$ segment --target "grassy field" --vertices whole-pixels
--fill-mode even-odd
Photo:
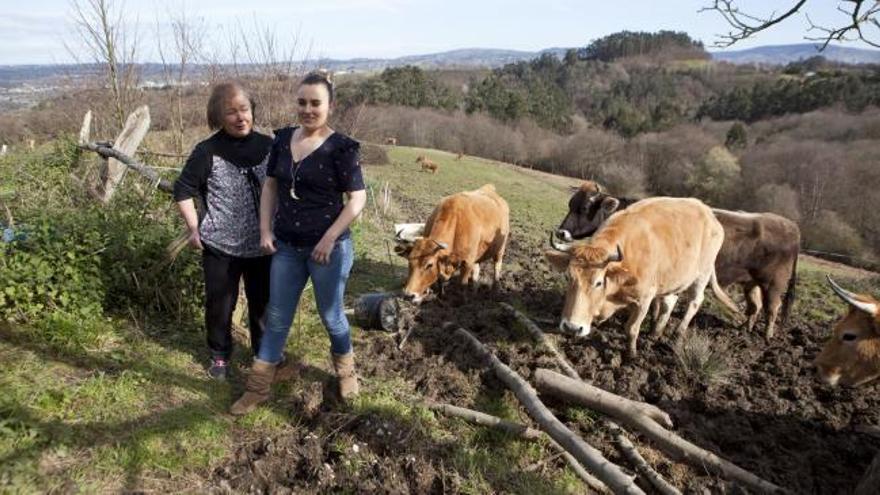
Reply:
[[[244,443],[305,428],[301,412],[290,406],[303,382],[278,385],[272,403],[236,421],[226,411],[232,399],[240,393],[249,350],[240,345],[234,360],[237,366],[231,383],[214,383],[205,376],[204,336],[198,317],[181,320],[142,311],[87,319],[45,316],[36,323],[0,323],[0,493],[202,490],[205,477]],[[564,215],[570,186],[578,182],[471,157],[456,161],[454,154],[399,147],[388,150],[392,164],[366,167],[370,195],[366,214],[354,227],[357,260],[349,287],[349,299],[365,292],[399,289],[407,271],[403,260],[388,254],[392,223],[404,221],[421,221],[431,205],[444,195],[493,183],[510,204],[512,221],[522,243],[540,243]],[[437,417],[422,406],[414,385],[398,378],[363,377],[363,395],[348,408],[340,407],[347,415],[397,419],[417,427],[426,437],[453,441],[458,445],[449,461],[465,479],[462,485],[467,492],[579,493],[582,487],[571,472],[556,470],[545,477],[514,473],[512,466],[531,464],[549,455],[546,445],[521,443],[503,435]],[[327,339],[316,313],[310,290],[306,291],[287,350],[314,367],[310,373],[318,378],[329,369]],[[824,270],[806,262],[800,264],[801,297],[822,299],[828,303],[807,309],[810,318],[829,320],[844,307],[829,296],[822,280]],[[483,410],[514,419],[519,414],[510,396],[489,397],[480,405]],[[414,158],[424,152],[441,166],[436,174],[421,172]],[[388,336],[354,329],[356,349]],[[852,280],[855,290],[870,288]],[[198,263],[192,255],[179,263]],[[384,199],[383,189],[389,189],[390,202]],[[593,420],[582,413],[584,423]]]

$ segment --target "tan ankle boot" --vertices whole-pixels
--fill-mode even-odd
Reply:
[[[355,372],[354,365],[354,356],[353,351],[343,355],[331,353],[334,367],[338,378],[340,395],[343,400],[347,400],[356,396],[359,392],[359,386]]]
[[[260,404],[268,400],[270,393],[271,386],[275,373],[276,365],[255,358],[246,385],[246,390],[242,397],[231,406],[230,413],[234,415],[243,415],[252,411]]]

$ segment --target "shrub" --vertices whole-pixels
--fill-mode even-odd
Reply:
[[[843,254],[856,257],[864,256],[866,251],[863,240],[858,231],[850,225],[835,211],[822,210],[813,221],[803,227],[803,238],[807,247],[816,250]]]
[[[798,193],[794,189],[787,185],[783,184],[767,184],[762,186],[756,191],[754,201],[754,211],[761,212],[770,212],[778,214],[794,221],[798,222],[801,218]]]
[[[726,381],[732,372],[725,349],[719,348],[712,338],[703,334],[692,331],[674,343],[673,351],[685,375],[699,383],[709,385]]]

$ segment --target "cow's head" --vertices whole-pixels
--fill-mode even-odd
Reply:
[[[618,245],[613,250],[588,244],[557,243],[551,234],[552,250],[545,250],[545,256],[554,268],[566,274],[569,284],[565,297],[565,301],[560,326],[562,332],[579,336],[589,335],[594,319],[598,324],[607,319],[618,309],[624,305],[614,297],[624,287],[632,285],[635,281],[629,272],[622,266],[623,254]]]
[[[831,385],[843,384],[850,386],[859,386],[880,377],[880,303],[871,297],[850,292],[842,288],[828,276],[828,281],[836,294],[849,304],[850,308],[848,314],[834,325],[833,332],[815,361],[819,374],[824,381]]]
[[[409,265],[409,275],[404,290],[404,296],[417,303],[421,301],[428,292],[431,286],[439,279],[443,281],[448,281],[460,266],[462,261],[459,256],[452,252],[447,244],[428,238],[422,237],[414,241],[408,255]]]
[[[566,242],[591,236],[607,219],[611,215],[619,209],[620,201],[604,192],[599,184],[591,181],[587,181],[577,189],[569,201],[569,211],[559,227],[556,234],[558,238]]]

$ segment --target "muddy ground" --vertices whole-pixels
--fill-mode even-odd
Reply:
[[[584,341],[557,336],[557,344],[586,380],[623,396],[656,404],[672,415],[678,434],[795,493],[849,493],[880,448],[880,439],[855,431],[859,426],[880,425],[880,396],[877,385],[859,389],[829,388],[818,381],[810,364],[827,334],[827,321],[806,321],[797,308],[789,321],[769,344],[757,329],[749,335],[708,311],[699,312],[691,331],[711,336],[714,347],[724,352],[728,374],[719,383],[705,384],[684,372],[673,350],[671,330],[660,340],[643,330],[637,359],[625,360],[626,339],[619,319],[606,323]],[[449,459],[455,443],[426,437],[418,425],[388,419],[379,413],[356,416],[342,411],[334,401],[327,380],[308,386],[288,405],[303,412],[303,427],[295,434],[279,438],[256,439],[240,448],[227,464],[213,471],[211,485],[220,492],[323,493],[336,491],[366,493],[459,493],[465,474],[452,470]],[[558,277],[540,260],[540,245],[512,240],[506,264],[513,267],[497,290],[471,294],[453,290],[421,307],[404,352],[396,350],[396,341],[385,334],[370,334],[358,351],[359,374],[379,380],[404,379],[425,399],[471,407],[480,394],[502,394],[503,385],[479,366],[465,345],[440,329],[444,321],[454,321],[473,333],[527,379],[537,367],[555,368],[552,357],[536,350],[526,333],[502,312],[496,302],[506,301],[523,308],[532,317],[546,322],[558,318],[562,305]],[[670,461],[636,437],[642,451],[660,473],[687,493],[745,493],[742,489],[698,468]],[[597,422],[594,427],[576,426],[582,435],[614,461],[625,464]],[[357,452],[342,452],[336,444],[358,443]],[[565,422],[567,409],[548,401]],[[795,308],[824,302],[801,300]],[[562,466],[558,458],[549,465]],[[349,469],[355,462],[361,469]]]

